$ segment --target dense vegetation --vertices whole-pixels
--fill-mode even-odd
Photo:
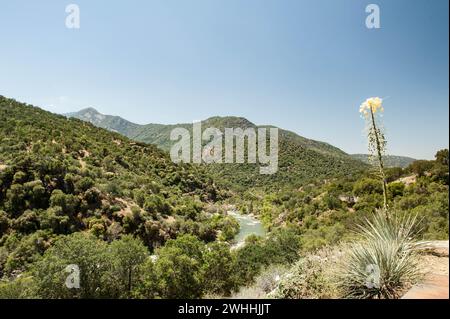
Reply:
[[[318,248],[351,240],[355,226],[383,204],[382,186],[374,173],[360,171],[358,161],[348,160],[348,155],[324,143],[307,140],[289,132],[282,131],[279,174],[269,177],[256,178],[256,168],[251,165],[238,168],[233,165],[202,166],[173,164],[166,153],[154,146],[134,141],[86,122],[57,115],[0,96],[0,298],[198,298],[206,296],[228,296],[258,281],[263,274],[277,265],[297,265],[297,272],[308,270],[315,272],[302,259],[305,254]],[[386,170],[390,208],[400,215],[418,215],[425,239],[448,239],[448,149],[437,152],[435,161],[415,161],[406,168],[391,168]],[[236,220],[226,214],[222,204],[233,204],[244,213],[252,213],[260,218],[269,231],[266,238],[250,236],[243,247],[230,250],[230,244],[239,227]],[[66,267],[73,264],[80,266],[81,289],[68,289],[65,284],[68,274]],[[237,123],[251,125],[242,118],[211,118],[211,125],[219,128]],[[300,296],[288,288],[283,296]]]
[[[342,245],[336,245],[339,241],[339,233],[335,234],[333,242],[334,248],[323,253],[316,253],[304,256],[285,274],[280,282],[274,284],[270,275],[271,269],[265,270],[248,291],[263,291],[271,296],[282,298],[399,298],[411,284],[417,283],[422,276],[424,269],[420,265],[420,256],[423,252],[424,244],[421,238],[448,238],[448,175],[449,153],[448,149],[438,151],[435,156],[435,161],[416,161],[410,164],[406,172],[399,168],[386,171],[383,159],[386,142],[383,131],[379,129],[381,114],[383,112],[382,99],[374,97],[366,100],[359,108],[368,127],[367,134],[370,152],[375,155],[374,176],[363,176],[354,183],[352,188],[353,196],[343,193],[338,199],[355,207],[348,208],[349,212],[357,212],[360,219],[364,215],[361,207],[357,207],[361,197],[377,194],[382,200],[373,197],[365,205],[371,212],[369,217],[351,224],[356,228],[351,241],[342,241]],[[338,201],[327,197],[328,215],[339,209]],[[319,202],[331,193],[328,189],[314,198]],[[428,201],[417,197],[420,193],[432,198]],[[349,190],[342,183],[339,188],[341,193]],[[325,239],[329,231],[324,230],[320,237]],[[416,184],[416,188],[408,188],[405,193],[405,186]],[[309,226],[300,238],[305,240]],[[269,212],[269,223],[273,215]],[[407,176],[401,176],[405,173],[414,174]],[[303,219],[295,221],[303,224]],[[314,220],[315,216],[307,216]],[[332,225],[336,225],[337,219]]]
[[[279,169],[276,175],[260,175],[259,170],[259,164],[222,164],[207,165],[205,168],[218,184],[240,192],[249,188],[257,188],[267,190],[277,189],[281,186],[290,187],[299,187],[305,183],[315,179],[320,180],[340,176],[347,176],[356,174],[367,166],[366,165],[337,148],[326,143],[308,139],[286,130],[279,129]],[[76,113],[71,113],[66,115],[90,122],[97,126],[121,133],[135,140],[156,145],[163,150],[169,151],[174,142],[170,140],[170,132],[177,127],[182,127],[192,132],[192,124],[186,123],[171,125],[154,124],[138,125],[127,121],[119,117],[100,114],[93,109],[89,108]],[[224,128],[256,128],[269,126],[257,126],[244,118],[236,117],[212,117],[202,121],[202,128],[214,127],[224,132]]]
[[[220,214],[210,218],[211,213],[206,211],[206,207],[223,196],[223,192],[218,190],[211,179],[198,167],[173,164],[165,153],[152,146],[134,142],[119,135],[95,127],[88,123],[55,115],[30,106],[24,105],[13,100],[0,97],[0,251],[0,274],[10,274],[27,269],[27,264],[34,261],[37,254],[42,253],[57,236],[86,230],[102,240],[111,241],[125,234],[133,234],[140,238],[150,250],[181,234],[189,233],[197,236],[206,242],[213,241],[221,234],[225,241],[237,231],[236,221]],[[37,240],[41,243],[28,251],[22,247]]]
[[[200,297],[206,292],[226,295],[251,281],[261,267],[270,263],[269,255],[277,260],[285,262],[296,258],[298,251],[296,234],[282,231],[266,239],[254,239],[253,245],[231,252],[229,242],[238,230],[238,222],[225,214],[215,203],[228,196],[228,192],[217,188],[211,178],[198,166],[173,164],[165,153],[153,146],[131,141],[118,134],[97,128],[88,123],[56,115],[0,96],[0,257],[0,297],[143,297],[147,298]],[[69,290],[64,284],[66,276],[65,267],[71,264],[79,265],[81,273],[81,290]],[[291,244],[282,250],[286,242]]]
[[[242,211],[258,214],[268,229],[283,227],[291,227],[298,229],[303,250],[312,250],[326,244],[333,244],[342,239],[350,239],[351,231],[365,218],[369,216],[377,209],[382,208],[383,203],[382,186],[375,172],[369,171],[356,177],[338,178],[319,183],[312,183],[296,189],[288,188],[272,193],[265,193],[253,191],[245,194],[236,203]],[[386,170],[388,185],[388,194],[391,210],[397,214],[418,215],[421,225],[423,239],[448,239],[448,216],[449,212],[448,201],[448,150],[442,150],[436,154],[436,161],[416,161],[406,168],[391,168]]]

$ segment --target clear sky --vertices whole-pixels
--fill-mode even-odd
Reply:
[[[203,119],[216,115],[233,115],[245,117],[257,124],[271,124],[294,131],[303,136],[328,142],[350,153],[367,152],[363,133],[364,124],[358,113],[359,104],[369,96],[385,97],[385,122],[389,153],[430,159],[438,149],[449,146],[449,31],[448,0],[386,1],[338,0],[208,0],[108,1],[92,0],[48,1],[0,0],[0,94],[59,113],[94,107],[103,113],[118,115],[137,123],[177,123]],[[65,28],[65,6],[70,3],[78,3],[81,13],[81,28],[77,30]],[[365,7],[371,3],[379,4],[381,12],[381,29],[367,29]]]

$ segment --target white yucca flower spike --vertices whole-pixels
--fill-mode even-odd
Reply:
[[[382,99],[378,97],[373,97],[366,99],[360,106],[360,107],[359,111],[364,118],[368,118],[371,114],[382,113],[384,110],[382,104]]]

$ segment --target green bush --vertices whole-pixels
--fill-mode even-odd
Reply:
[[[416,241],[416,219],[411,217],[402,217],[392,216],[388,218],[384,213],[378,212],[371,221],[367,220],[365,225],[360,226],[359,233],[361,240],[350,245],[343,265],[340,283],[346,297],[351,298],[397,298],[402,289],[408,284],[417,280],[420,274],[418,264],[417,254],[420,243]]]
[[[326,299],[339,297],[339,293],[336,286],[335,275],[333,272],[336,268],[338,257],[335,252],[329,249],[322,249],[321,251],[317,251],[312,254],[307,255],[301,258],[282,276],[276,287],[269,296],[278,299]]]

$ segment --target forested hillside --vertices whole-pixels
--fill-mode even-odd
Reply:
[[[69,119],[0,96],[0,276],[14,276],[28,270],[30,265],[39,259],[40,255],[63,235],[82,233],[109,242],[119,239],[128,234],[140,239],[150,252],[161,246],[168,240],[186,234],[191,234],[206,242],[231,239],[237,230],[236,221],[221,214],[212,216],[205,210],[223,195],[200,167],[173,164],[167,155],[153,146],[134,142],[116,133],[112,133],[76,119]]]
[[[398,167],[405,168],[416,160],[416,159],[410,157],[391,155],[386,155],[382,157],[386,167]],[[352,154],[351,156],[356,159],[368,164],[372,164],[370,158],[368,154]]]
[[[265,239],[260,239],[240,249],[230,250],[230,243],[239,229],[237,221],[226,214],[218,201],[229,198],[230,193],[215,186],[215,182],[201,166],[173,164],[166,153],[151,145],[142,144],[79,120],[53,114],[11,99],[0,96],[0,298],[197,298],[209,294],[228,295],[251,282],[264,265],[295,260],[299,250],[298,233],[281,229]],[[69,289],[65,283],[69,265],[77,265],[81,272],[81,289]]]
[[[280,171],[267,179],[255,177],[256,168],[251,166],[173,164],[166,152],[152,145],[141,143],[83,121],[53,114],[8,98],[0,97],[0,298],[192,298],[230,296],[256,283],[279,267],[288,267],[312,251],[325,246],[333,246],[354,240],[354,231],[364,218],[370,216],[383,205],[382,185],[375,171],[328,144],[308,140],[286,131],[281,131]],[[440,150],[433,161],[415,161],[406,168],[393,168],[386,170],[390,210],[397,216],[418,216],[421,230],[420,237],[426,239],[448,239],[448,150]],[[234,207],[243,213],[251,213],[261,220],[268,232],[265,237],[249,236],[242,247],[229,249],[239,228],[237,221],[226,213],[227,207]],[[81,271],[81,288],[69,290],[65,284],[69,265],[77,265]],[[242,118],[209,118],[211,126],[217,127],[254,125]],[[322,275],[311,267],[307,288],[323,287]],[[319,292],[307,292],[306,297],[320,297]]]
[[[167,155],[153,146],[134,142],[122,136],[96,127],[88,123],[56,115],[1,97],[1,136],[0,153],[1,207],[8,217],[20,219],[20,223],[12,223],[9,227],[25,234],[44,226],[56,233],[67,233],[88,229],[106,236],[116,236],[123,232],[140,233],[151,247],[162,242],[179,232],[176,228],[183,226],[175,223],[169,227],[168,215],[195,222],[206,203],[215,201],[222,195],[199,166],[173,164]],[[214,229],[205,229],[203,236],[214,238]]]
[[[341,150],[329,144],[305,138],[286,130],[279,129],[279,168],[277,174],[271,175],[263,175],[259,173],[259,165],[251,164],[243,164],[210,165],[205,168],[215,179],[220,184],[235,190],[240,190],[257,187],[268,190],[286,186],[299,187],[309,182],[340,176],[348,176],[356,174],[366,167],[362,162],[353,158]],[[169,151],[174,142],[170,140],[170,133],[174,128],[179,127],[187,129],[192,133],[192,124],[185,123],[172,125],[153,124],[143,125],[138,125],[117,117],[102,114],[92,109],[86,109],[79,112],[66,115],[90,122],[96,125],[125,135],[132,139],[156,145],[163,150]],[[222,131],[226,128],[249,128],[268,127],[270,126],[258,126],[244,118],[238,117],[213,117],[202,121],[202,128],[214,127]]]

